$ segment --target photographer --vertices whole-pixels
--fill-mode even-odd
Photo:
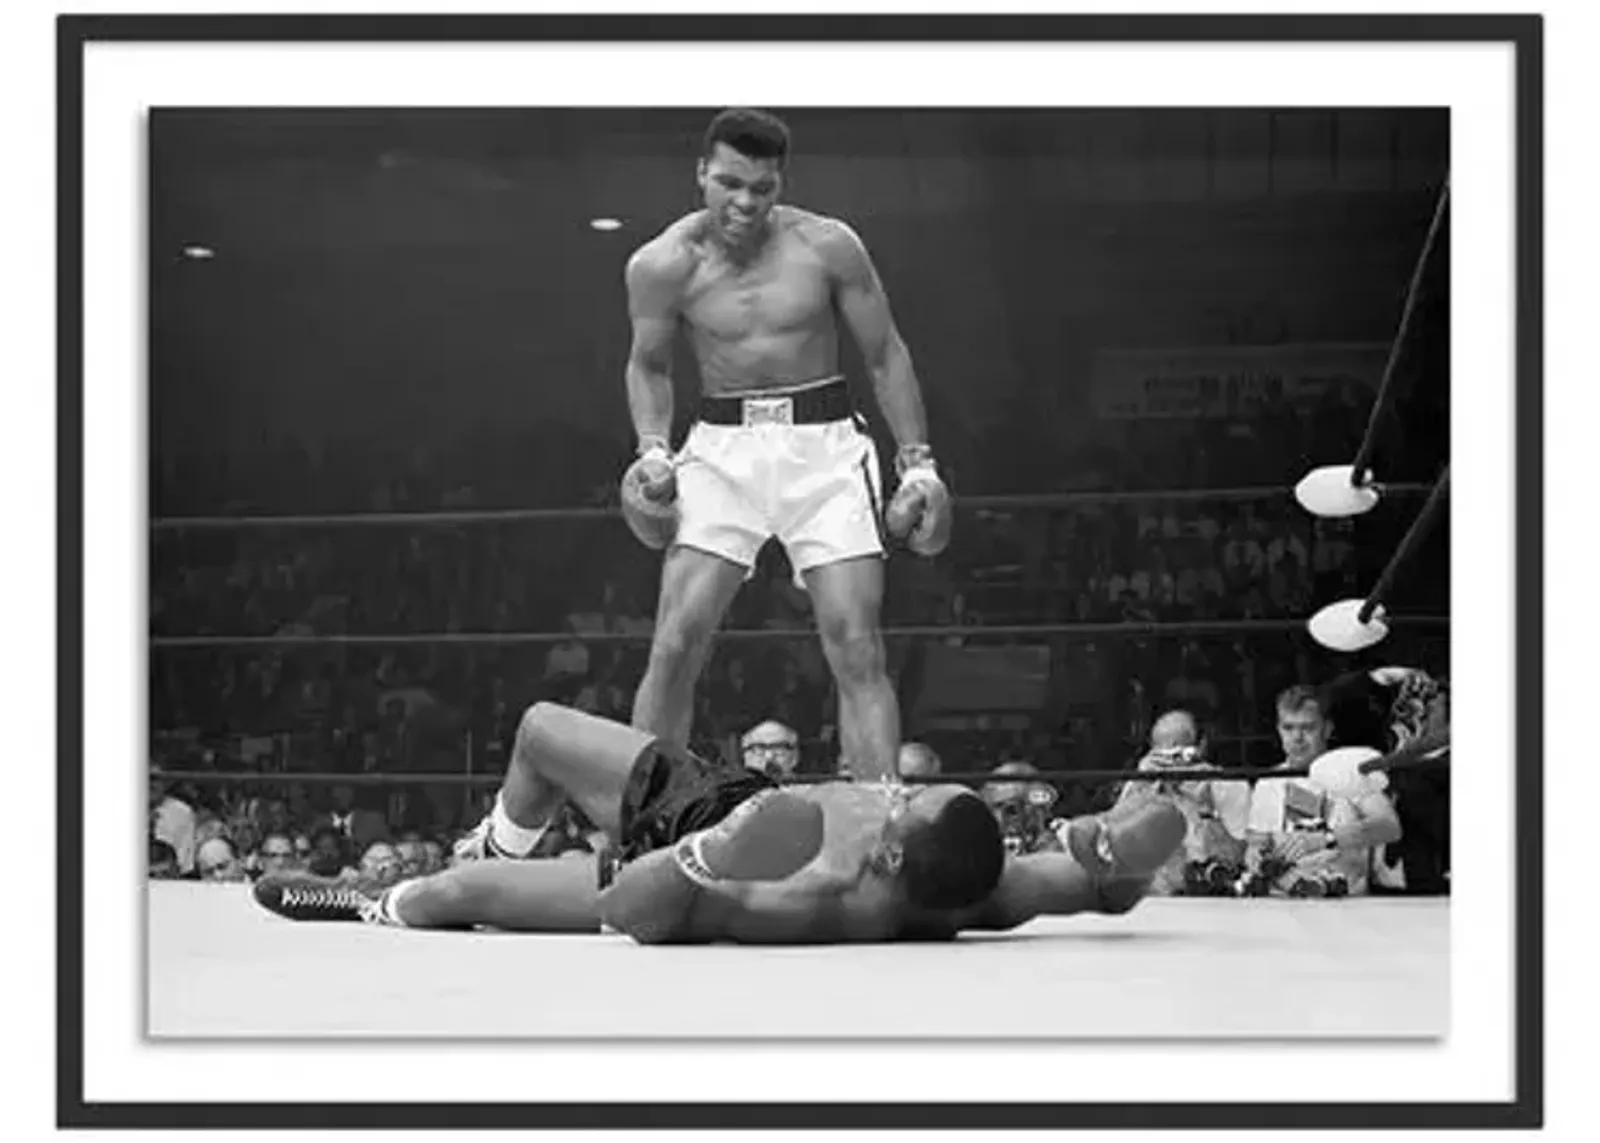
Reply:
[[[1155,876],[1151,891],[1153,895],[1227,896],[1242,871],[1251,794],[1247,782],[1193,779],[1182,781],[1134,781],[1125,784],[1118,798],[1118,807],[1154,796],[1168,796],[1176,802],[1189,824],[1184,845]],[[1206,744],[1194,715],[1184,709],[1161,714],[1150,731],[1150,748],[1136,767],[1141,772],[1187,769],[1216,769],[1206,761]]]
[[[1340,897],[1367,893],[1374,848],[1400,840],[1402,829],[1394,808],[1384,791],[1387,775],[1373,773],[1351,791],[1328,792],[1308,778],[1264,778],[1256,783],[1250,805],[1246,873],[1241,890],[1250,895],[1280,894],[1295,897]],[[1309,686],[1294,686],[1281,693],[1277,702],[1277,725],[1284,752],[1283,768],[1305,768],[1327,751],[1334,727],[1326,716],[1325,699]]]
[[[1019,780],[1008,782],[989,782],[983,788],[983,798],[998,821],[1007,851],[1016,856],[1041,852],[1061,852],[1064,847],[1057,833],[1057,825],[1062,823],[1052,813],[1058,795],[1054,788],[1043,782]],[[997,766],[992,775],[1023,779],[1040,773],[1032,764],[1021,761],[1010,761]]]

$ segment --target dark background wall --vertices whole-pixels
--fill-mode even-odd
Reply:
[[[238,460],[285,437],[312,449],[363,437],[392,448],[536,448],[539,434],[558,431],[620,456],[630,435],[621,379],[628,334],[620,271],[630,249],[694,205],[693,162],[710,109],[582,110],[156,112],[151,116],[152,406],[157,514],[167,510],[176,486],[193,495],[183,458],[224,451]],[[1084,430],[1092,356],[1102,348],[1388,340],[1447,160],[1448,115],[1424,109],[981,111],[780,109],[796,132],[789,198],[855,224],[876,256],[927,390],[936,441],[971,474],[966,491],[1017,484],[978,458],[1023,425],[1034,447],[1066,447]],[[595,215],[625,220],[614,234],[588,228]],[[686,360],[679,371],[685,406],[694,371]],[[193,243],[215,251],[210,259],[184,257]]]

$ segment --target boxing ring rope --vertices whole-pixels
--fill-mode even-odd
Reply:
[[[336,646],[350,647],[519,645],[568,643],[643,644],[654,638],[649,632],[601,632],[593,633],[563,632],[430,632],[381,634],[290,634],[152,635],[149,646],[164,649]],[[1091,622],[957,626],[947,625],[884,626],[879,633],[885,638],[970,639],[1139,637],[1184,637],[1205,635],[1268,634],[1302,630],[1304,621],[1294,618],[1195,620],[1191,621]],[[812,628],[734,628],[717,632],[715,638],[742,641],[773,639],[815,638]],[[1402,617],[1391,622],[1419,629],[1448,628],[1450,617],[1429,615]]]
[[[1421,291],[1422,278],[1430,260],[1447,211],[1451,184],[1447,175],[1440,189],[1435,209],[1407,289],[1398,326],[1362,440],[1350,466],[1325,466],[1311,470],[1295,487],[1295,498],[1306,511],[1321,519],[1362,515],[1375,507],[1382,494],[1393,490],[1376,482],[1367,466],[1374,452],[1381,423],[1394,399],[1397,368]],[[1382,606],[1401,568],[1414,554],[1428,534],[1448,494],[1450,470],[1447,462],[1421,509],[1369,593],[1364,599],[1346,599],[1324,606],[1306,621],[1307,630],[1320,645],[1332,650],[1352,653],[1374,646],[1387,637],[1391,624]]]
[[[1024,774],[997,774],[991,771],[953,771],[931,776],[908,776],[897,780],[907,784],[958,784],[1069,785],[1120,782],[1165,782],[1307,778],[1312,773],[1308,767],[1169,767],[1145,770],[1104,768],[1046,771]],[[163,781],[218,785],[237,784],[266,785],[341,785],[369,787],[440,785],[496,788],[505,780],[502,774],[430,773],[362,773],[239,771],[152,769],[149,776]],[[1365,774],[1376,771],[1448,769],[1448,734],[1421,739],[1359,766]],[[795,773],[783,779],[787,784],[819,784],[839,780],[836,774]]]
[[[1429,261],[1445,215],[1450,193],[1450,182],[1447,176],[1441,187],[1433,215],[1407,289],[1397,330],[1392,342],[1362,442],[1351,465],[1350,483],[1353,488],[1367,484],[1366,465],[1371,460],[1382,419],[1394,395],[1393,386],[1398,364],[1420,293],[1422,278]],[[1385,491],[1393,491],[1386,486]]]
[[[1432,218],[1405,294],[1397,331],[1391,343],[1379,386],[1360,445],[1352,464],[1323,466],[1312,470],[1295,487],[1294,496],[1306,510],[1319,517],[1329,518],[1359,515],[1371,510],[1382,496],[1392,494],[1397,487],[1377,482],[1367,466],[1372,458],[1383,419],[1396,394],[1395,380],[1398,366],[1420,295],[1422,279],[1443,224],[1450,193],[1448,174],[1441,187]]]
[[[305,648],[309,647],[492,646],[583,644],[646,644],[654,637],[650,632],[481,632],[202,634],[149,636],[151,650]],[[484,509],[237,516],[176,516],[151,519],[153,534],[227,530],[396,526],[412,528],[532,523],[619,517],[619,508],[599,505],[556,508]],[[1175,621],[885,626],[882,637],[973,641],[1017,638],[1070,639],[1282,634],[1303,629],[1303,621],[1291,618]],[[1298,492],[1276,484],[1219,488],[1147,489],[969,496],[953,498],[957,510],[978,513],[1112,504],[1249,502],[1284,498]],[[274,771],[151,770],[151,778],[207,784],[306,784],[392,787],[430,785],[488,788],[502,781],[498,774],[451,773],[356,774]],[[950,773],[936,779],[971,785],[1003,781],[1057,785],[1136,781],[1207,780],[1305,776],[1306,771],[1236,767],[1198,770],[1079,770],[997,778],[986,772]],[[718,641],[815,638],[813,629],[759,629],[718,630]],[[1418,615],[1391,621],[1420,631],[1448,628],[1449,616]],[[1399,483],[1383,486],[1387,495],[1414,496],[1431,490],[1425,483]],[[1431,516],[1442,489],[1436,484],[1422,518]],[[795,782],[831,781],[829,775],[793,775]],[[1409,532],[1401,551],[1415,545]]]
[[[196,516],[155,517],[149,523],[153,532],[210,531],[236,529],[393,526],[422,527],[540,522],[620,517],[620,509],[609,506],[576,506],[557,508],[486,509],[426,511],[366,512],[294,515]],[[1066,492],[956,496],[951,499],[956,510],[973,512],[1067,508],[1102,504],[1223,502],[1238,503],[1276,499],[1292,495],[1293,490],[1277,484],[1203,489],[1169,489]],[[1423,495],[1431,487],[1424,483],[1399,483],[1384,486],[1389,495]]]
[[[1406,564],[1425,540],[1448,496],[1451,467],[1446,463],[1428,499],[1406,532],[1366,598],[1341,600],[1323,607],[1306,622],[1307,630],[1319,644],[1333,650],[1353,653],[1374,646],[1387,637],[1391,623],[1383,604],[1402,566]]]
[[[1422,509],[1406,533],[1372,589],[1358,611],[1358,623],[1366,625],[1387,596],[1400,569],[1426,537],[1439,510],[1445,502],[1449,487],[1450,467],[1446,465]]]

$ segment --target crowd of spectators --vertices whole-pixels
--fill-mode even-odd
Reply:
[[[266,792],[216,784],[152,779],[149,805],[150,873],[153,878],[240,882],[270,872],[298,869],[330,877],[365,875],[386,881],[445,869],[461,818],[457,808],[435,799],[436,790],[418,794],[396,790],[380,799],[365,799],[352,786],[313,787],[293,782]]]
[[[479,817],[483,798],[458,786],[333,789],[295,780],[296,773],[499,772],[517,716],[530,702],[549,698],[606,716],[626,717],[644,665],[659,565],[612,516],[593,514],[496,523],[157,530],[152,550],[150,630],[157,636],[542,632],[542,641],[259,647],[158,647],[151,660],[152,759],[161,770],[282,771],[285,783],[271,792],[199,782],[162,793],[195,815],[194,844],[160,866],[239,877],[279,859],[357,870],[366,859],[412,870]],[[1120,764],[1137,756],[1161,710],[1188,709],[1207,726],[1212,758],[1227,764],[1270,765],[1275,761],[1273,695],[1328,674],[1335,664],[1297,631],[1168,635],[1060,632],[1049,625],[1295,618],[1370,585],[1412,514],[1408,506],[1352,521],[1312,521],[1288,498],[1169,500],[968,508],[958,520],[956,543],[937,561],[891,558],[884,622],[948,631],[937,639],[888,638],[909,734],[925,740],[963,771],[1026,763],[1046,771]],[[316,448],[280,441],[217,453],[177,449],[163,455],[155,495],[159,516],[610,505],[624,446],[549,432],[539,442],[492,432],[460,447],[398,450],[351,441]],[[1027,448],[1029,425],[997,458],[1032,457],[1015,471],[968,466],[951,474],[957,495],[1289,484],[1310,465],[1353,452],[1365,418],[1347,394],[1314,409],[1240,421],[1102,421],[1083,429],[1078,445]],[[775,545],[765,553],[728,619],[729,628],[772,630],[774,638],[719,642],[697,692],[695,748],[735,759],[740,735],[766,717],[798,729],[800,769],[826,773],[838,763],[835,699],[811,622],[809,601]],[[1049,674],[1034,710],[966,711],[952,720],[918,699],[920,646],[963,648],[1022,642],[1046,651]],[[1447,611],[1447,536],[1436,536],[1402,586],[1419,611]],[[1386,649],[1399,660],[1443,671],[1448,636],[1397,630]],[[343,805],[382,822],[381,836],[328,835]],[[1028,637],[984,635],[984,626],[1046,624]]]
[[[1147,749],[1132,768],[1141,778],[1116,787],[1052,786],[1034,763],[1013,757],[995,762],[982,792],[1011,853],[1064,851],[1071,818],[1160,796],[1176,802],[1189,823],[1184,844],[1155,875],[1148,891],[1158,896],[1270,896],[1338,898],[1373,893],[1449,893],[1449,767],[1338,777],[1318,773],[1317,764],[1333,746],[1365,748],[1371,755],[1449,735],[1448,687],[1424,671],[1404,666],[1354,671],[1317,687],[1297,683],[1277,694],[1273,706],[1278,759],[1253,783],[1219,775],[1201,719],[1184,707],[1167,709],[1151,725]],[[382,806],[347,784],[332,787],[325,802],[308,797],[306,785],[288,782],[286,798],[151,780],[149,876],[230,883],[291,871],[384,884],[437,871],[453,863],[452,842],[460,835],[451,791],[422,789],[417,798],[395,786]],[[785,781],[799,769],[802,745],[795,729],[768,717],[738,735],[729,761]],[[568,803],[528,854],[533,859],[604,853],[610,841]],[[946,770],[940,754],[925,742],[903,743],[896,766],[903,780],[937,780]],[[488,803],[469,795],[461,804],[463,826]],[[1287,767],[1300,772],[1277,779],[1271,773]]]

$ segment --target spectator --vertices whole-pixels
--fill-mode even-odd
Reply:
[[[1449,728],[1448,685],[1417,668],[1387,666],[1343,675],[1324,687],[1320,697],[1329,713],[1336,746],[1366,746],[1382,753],[1398,749],[1418,739],[1448,737]],[[1375,854],[1373,876],[1377,885],[1388,891],[1432,894],[1449,892],[1449,770],[1401,770],[1391,774],[1387,793],[1399,817],[1402,835]]]
[[[379,840],[368,845],[361,855],[359,872],[362,877],[376,882],[381,885],[390,885],[399,881],[404,875],[402,862],[396,847],[387,841]]]
[[[1246,782],[1196,779],[1180,782],[1141,781],[1125,783],[1118,800],[1118,806],[1158,795],[1170,796],[1183,813],[1188,824],[1184,846],[1156,873],[1150,890],[1153,895],[1209,895],[1229,892],[1242,871],[1251,793]],[[1205,744],[1193,713],[1185,710],[1163,712],[1151,728],[1148,751],[1136,766],[1141,773],[1169,769],[1216,769],[1205,760]]]
[[[898,758],[898,773],[901,778],[931,779],[938,776],[942,771],[941,757],[930,747],[921,742],[906,742],[901,745]]]
[[[347,843],[341,834],[330,826],[324,825],[314,829],[311,835],[311,854],[306,866],[310,872],[325,877],[337,877],[346,866]]]
[[[225,836],[217,836],[209,839],[198,847],[196,855],[196,866],[200,880],[210,882],[237,882],[247,880],[247,876],[231,842]]]
[[[268,834],[263,838],[258,851],[256,865],[258,874],[267,875],[291,871],[300,867],[294,842],[286,833],[274,832]]]
[[[1377,782],[1365,784],[1353,795],[1332,796],[1304,778],[1265,778],[1256,783],[1250,806],[1245,867],[1253,891],[1317,897],[1367,893],[1374,848],[1400,839],[1401,827],[1393,807]],[[1314,689],[1298,684],[1280,693],[1276,704],[1279,734],[1285,757],[1279,768],[1304,769],[1327,749],[1331,728]]]
[[[1007,782],[989,782],[984,786],[983,797],[999,824],[1008,852],[1017,855],[1040,852],[1058,852],[1064,849],[1057,832],[1059,821],[1051,814],[1057,798],[1056,789],[1044,783],[1020,780]],[[992,775],[1022,779],[1039,774],[1036,767],[1024,761],[1008,761],[996,767]]]
[[[149,878],[157,880],[179,879],[182,875],[175,850],[168,842],[153,837],[149,840],[147,864]]]
[[[197,868],[199,851],[207,842],[219,838],[228,839],[228,828],[221,818],[206,810],[197,815],[194,836],[196,863]]]
[[[407,831],[401,835],[395,847],[405,877],[415,877],[427,872],[427,856],[423,840],[416,831]]]
[[[357,804],[355,790],[349,785],[334,786],[332,793],[334,810],[317,823],[317,828],[331,829],[343,840],[352,852],[363,852],[376,841],[389,839],[388,825],[384,815]]]
[[[764,773],[776,781],[783,781],[795,772],[799,761],[799,740],[797,732],[783,723],[769,719],[754,726],[743,735],[740,742],[741,761],[745,768]]]
[[[445,854],[443,845],[439,841],[432,839],[427,839],[423,842],[424,860],[423,873],[428,874],[437,872],[445,868]]]
[[[168,844],[174,853],[180,875],[194,871],[196,844],[196,814],[190,806],[170,792],[162,782],[153,778],[150,782],[151,832],[153,837]]]

